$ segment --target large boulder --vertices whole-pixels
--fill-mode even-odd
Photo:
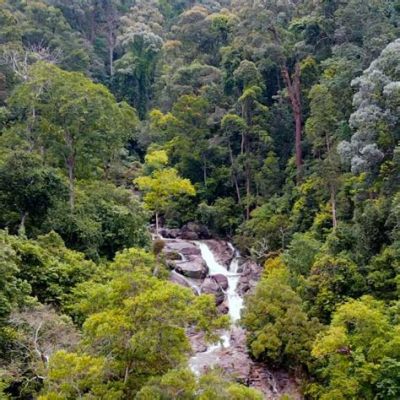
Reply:
[[[182,260],[182,258],[181,254],[174,251],[170,251],[166,250],[168,251],[163,251],[166,260],[178,260],[178,261]]]
[[[187,332],[187,336],[188,335],[190,340],[193,353],[202,353],[206,352],[208,347],[205,340],[203,332],[197,332],[191,328],[189,328]]]
[[[195,232],[191,231],[187,230],[189,231],[182,231],[181,234],[181,238],[185,240],[188,240],[195,241],[200,239],[199,235]]]
[[[195,295],[199,295],[200,293],[199,288],[193,284],[186,278],[178,273],[178,272],[174,270],[170,272],[170,279],[172,282],[191,289]]]
[[[165,244],[164,250],[162,250],[166,253],[171,252],[179,253],[185,256],[187,256],[196,255],[201,256],[201,252],[199,248],[199,247],[194,244],[193,243],[182,240],[176,240],[172,241],[167,241]]]
[[[220,350],[219,365],[227,375],[234,376],[236,380],[243,384],[247,385],[249,382],[249,376],[253,362],[247,352],[245,331],[242,328],[236,327],[232,329],[230,336],[230,345],[228,348]]]
[[[181,228],[181,232],[180,237],[183,239],[188,240],[210,239],[210,234],[207,227],[204,226],[193,222],[189,222]]]
[[[208,268],[206,264],[201,257],[196,257],[190,256],[186,261],[176,262],[175,266],[175,270],[179,273],[189,278],[196,279],[202,279],[206,277],[208,273]]]
[[[224,291],[228,289],[229,284],[228,279],[225,275],[220,274],[216,274],[211,276],[211,278],[213,278]]]
[[[170,239],[175,239],[179,237],[181,232],[180,229],[173,229],[167,228],[163,228],[160,230],[160,234],[163,238]]]
[[[184,287],[191,288],[192,288],[189,282],[181,275],[175,271],[174,270],[170,272],[170,281],[174,283],[178,284]]]
[[[207,277],[203,282],[201,286],[201,293],[208,294],[212,294],[215,296],[216,304],[219,305],[225,300],[225,296],[224,292],[220,286],[213,278],[209,277]]]
[[[217,306],[218,310],[221,314],[228,314],[229,312],[229,306],[227,300],[224,300],[221,304]]]
[[[246,293],[252,290],[257,284],[259,280],[262,273],[262,267],[255,262],[251,260],[245,260],[241,265],[238,272],[241,273],[241,278],[240,276],[238,287],[238,293],[243,296]]]

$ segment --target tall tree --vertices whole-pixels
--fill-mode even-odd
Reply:
[[[9,101],[14,113],[21,119],[23,126],[20,131],[21,135],[30,141],[31,149],[40,150],[48,163],[66,167],[69,184],[70,207],[73,211],[75,200],[75,179],[96,175],[96,168],[101,167],[104,171],[111,160],[118,156],[120,150],[128,139],[132,137],[136,123],[135,111],[125,103],[117,103],[112,95],[104,86],[94,83],[79,73],[69,72],[64,71],[55,66],[40,62],[31,67],[28,80],[18,87]]]
[[[338,177],[340,173],[338,156],[336,150],[337,143],[336,132],[338,128],[339,118],[335,102],[333,97],[328,88],[323,84],[314,85],[309,94],[310,104],[310,116],[306,123],[306,132],[307,136],[312,143],[314,155],[318,160],[317,164],[318,174],[323,177],[323,180],[329,191],[330,195],[330,203],[332,211],[332,224],[335,229],[337,225],[337,209],[336,202],[338,187],[339,186]]]
[[[161,212],[165,212],[175,197],[182,195],[194,196],[196,192],[190,180],[181,178],[176,169],[167,167],[168,157],[164,151],[149,153],[146,157],[146,161],[149,167],[155,168],[149,176],[142,176],[135,179],[135,183],[138,185],[139,189],[144,191],[144,201],[147,207],[155,213],[156,223],[156,232],[158,235],[159,229],[159,216]]]
[[[400,74],[396,66],[400,61],[400,40],[397,39],[386,47],[378,58],[372,62],[368,69],[364,71],[362,76],[354,80],[353,84],[358,86],[358,92],[354,95],[353,102],[356,108],[350,119],[350,123],[354,131],[350,141],[341,142],[338,149],[344,161],[351,165],[351,171],[357,174],[363,172],[376,173],[378,167],[382,160],[392,159],[395,147],[400,139],[400,121],[397,110],[400,103],[400,87],[399,82]]]

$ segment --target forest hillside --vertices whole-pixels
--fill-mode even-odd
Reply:
[[[0,0],[0,399],[72,400],[76,399],[201,400],[248,399],[399,400],[400,391],[400,0]],[[250,371],[243,377],[210,363],[200,371],[192,366],[201,352],[222,357],[240,347],[239,356]],[[281,389],[287,384],[295,390]]]

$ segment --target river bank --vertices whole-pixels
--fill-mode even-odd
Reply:
[[[238,324],[245,296],[256,284],[260,277],[262,268],[252,261],[242,257],[228,241],[217,239],[212,239],[207,235],[188,235],[186,230],[182,236],[178,230],[173,230],[173,237],[163,237],[165,244],[163,252],[171,272],[170,279],[179,284],[191,288],[195,294],[207,293],[214,295],[219,312],[230,315],[231,325],[229,330],[221,332],[220,343],[212,345],[206,345],[201,335],[190,332],[188,334],[192,344],[193,354],[189,362],[191,368],[197,375],[212,367],[219,367],[236,380],[251,387],[257,388],[263,393],[266,399],[277,400],[286,394],[293,400],[298,400],[302,398],[299,393],[298,383],[286,372],[269,369],[266,365],[253,361],[247,351],[246,342],[246,333]]]

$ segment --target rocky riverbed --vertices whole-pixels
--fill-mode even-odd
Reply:
[[[214,366],[219,366],[238,381],[249,386],[254,387],[262,391],[267,399],[275,400],[280,399],[283,394],[288,394],[292,400],[301,399],[296,381],[284,371],[269,370],[264,364],[253,361],[247,352],[245,331],[237,325],[240,315],[244,296],[255,287],[261,273],[261,267],[252,261],[240,257],[230,243],[220,240],[211,239],[206,229],[191,232],[190,229],[178,230],[165,230],[161,232],[165,241],[163,252],[171,271],[171,280],[181,285],[192,288],[195,294],[207,293],[215,296],[216,303],[220,312],[230,315],[232,322],[231,330],[221,333],[221,344],[207,345],[200,334],[188,333],[191,341],[194,354],[190,361],[190,366],[194,372],[199,373]]]

